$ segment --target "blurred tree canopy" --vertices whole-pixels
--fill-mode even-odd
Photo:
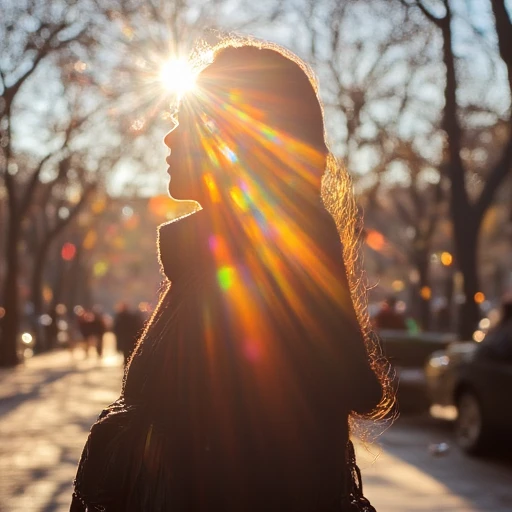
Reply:
[[[512,6],[505,0],[266,0],[256,3],[246,0],[19,0],[0,0],[0,211],[2,263],[0,267],[0,303],[6,312],[1,320],[0,365],[17,364],[16,346],[23,304],[29,301],[35,318],[51,306],[43,293],[57,246],[69,233],[79,249],[105,209],[89,216],[98,200],[109,195],[153,195],[163,192],[165,150],[160,142],[168,127],[170,94],[158,78],[163,61],[171,56],[187,56],[198,37],[212,37],[204,29],[240,30],[283,43],[308,61],[318,73],[331,147],[351,171],[365,214],[369,267],[401,286],[410,287],[423,328],[432,327],[433,262],[441,250],[454,252],[449,277],[461,271],[463,299],[458,328],[460,336],[470,338],[481,313],[475,297],[482,289],[481,271],[506,281],[511,270],[505,247],[510,249],[512,140]],[[20,280],[28,281],[29,295],[20,294]],[[488,252],[482,242],[502,249]]]

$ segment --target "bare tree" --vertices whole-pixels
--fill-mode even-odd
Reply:
[[[480,230],[483,218],[493,201],[497,191],[512,168],[512,111],[509,104],[507,117],[505,121],[506,136],[501,146],[500,156],[496,162],[485,171],[486,180],[478,194],[472,194],[471,187],[468,177],[468,166],[463,157],[465,128],[461,115],[463,80],[460,60],[456,56],[454,48],[454,26],[457,16],[453,2],[442,0],[433,9],[421,0],[408,1],[402,0],[403,4],[422,13],[426,19],[436,27],[442,37],[442,61],[445,68],[444,107],[442,113],[442,128],[446,135],[446,151],[448,164],[446,168],[446,173],[451,185],[450,192],[450,208],[454,229],[455,247],[458,265],[464,277],[463,287],[465,298],[460,318],[459,335],[466,339],[471,337],[479,317],[479,311],[475,296],[480,290],[478,274],[477,252]],[[494,18],[494,28],[496,40],[495,58],[501,61],[507,72],[506,82],[510,97],[512,93],[512,21],[504,0],[489,0]]]
[[[39,199],[32,210],[32,225],[36,230],[31,286],[33,309],[36,318],[43,312],[42,292],[43,276],[49,252],[58,237],[70,226],[93,199],[97,190],[101,187],[106,176],[115,165],[116,156],[107,158],[101,163],[101,167],[94,172],[89,172],[81,166],[81,156],[75,154],[72,158],[68,157],[58,162],[58,171],[54,179],[46,183],[40,185]]]
[[[85,65],[83,61],[97,49],[99,37],[98,26],[100,14],[93,2],[79,1],[58,3],[45,0],[29,0],[24,5],[1,1],[2,19],[0,26],[1,54],[6,57],[0,62],[0,179],[5,187],[7,198],[6,273],[2,298],[5,310],[0,341],[0,366],[9,366],[17,363],[17,336],[20,319],[20,300],[18,287],[19,259],[18,247],[22,234],[22,223],[27,217],[42,175],[48,165],[66,149],[74,127],[70,124],[68,129],[45,141],[46,152],[37,151],[30,161],[34,164],[29,168],[20,169],[20,139],[24,129],[23,123],[34,111],[32,103],[37,104],[38,97],[25,94],[26,87],[43,82],[48,86],[59,87],[66,86],[51,72],[68,66],[75,67]],[[57,118],[60,112],[56,101],[54,112]],[[34,141],[42,141],[36,136]]]

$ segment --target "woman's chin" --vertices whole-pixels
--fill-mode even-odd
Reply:
[[[175,203],[177,208],[181,211],[186,211],[186,213],[191,213],[198,210],[202,209],[201,204],[197,201],[193,199],[179,199],[172,195],[171,191],[169,189],[168,194],[171,200]]]

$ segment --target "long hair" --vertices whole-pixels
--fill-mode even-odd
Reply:
[[[226,90],[219,90],[215,76],[229,74],[229,90],[249,91],[252,75],[261,74],[261,69],[251,70],[251,57],[258,51],[268,54],[266,60],[277,65],[266,70],[270,83],[268,91],[284,81],[283,89],[277,94],[281,102],[286,96],[286,88],[291,87],[287,94],[301,99],[301,113],[308,122],[299,126],[288,123],[280,104],[272,104],[265,89],[264,80],[259,80],[257,90],[247,101],[258,107],[270,116],[273,110],[278,113],[271,123],[279,123],[284,131],[293,133],[296,138],[306,142],[307,146],[326,153],[319,171],[321,178],[321,197],[326,208],[334,220],[342,246],[342,257],[346,272],[353,308],[371,366],[378,378],[383,389],[382,400],[372,412],[362,416],[373,419],[383,419],[389,416],[395,401],[394,391],[392,386],[393,374],[390,366],[382,352],[377,335],[373,331],[370,324],[367,305],[367,281],[363,266],[362,249],[362,230],[363,220],[356,203],[351,176],[341,161],[329,149],[329,140],[325,129],[323,104],[319,96],[318,80],[310,66],[292,52],[277,44],[249,37],[232,34],[221,38],[219,42],[212,46],[204,42],[198,44],[191,57],[192,66],[198,71],[200,84],[209,94],[207,101],[202,100],[201,109],[205,112],[205,105],[217,106],[211,117],[218,118],[218,98],[226,97]],[[295,203],[295,211],[299,211],[318,192],[304,175],[304,185],[289,188],[290,197],[286,198],[281,186],[280,199]],[[251,118],[250,124],[244,116],[248,114],[234,111],[229,113],[241,117],[239,126],[258,125],[258,114]],[[270,188],[273,177],[271,173],[259,177]],[[270,140],[262,140],[261,146],[274,142],[271,134],[265,133]],[[182,100],[181,110],[187,112],[186,101]],[[220,188],[220,194],[226,194],[225,199],[229,191]],[[262,122],[261,131],[266,132]],[[276,80],[274,74],[281,73]],[[292,148],[297,152],[297,144]]]

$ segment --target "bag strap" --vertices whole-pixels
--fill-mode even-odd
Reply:
[[[346,483],[346,488],[345,495],[343,498],[344,512],[346,507],[347,512],[376,512],[376,510],[371,504],[368,499],[364,497],[363,490],[363,486],[361,474],[359,467],[357,466],[354,446],[350,438],[347,443],[346,452],[346,457],[348,472]]]

